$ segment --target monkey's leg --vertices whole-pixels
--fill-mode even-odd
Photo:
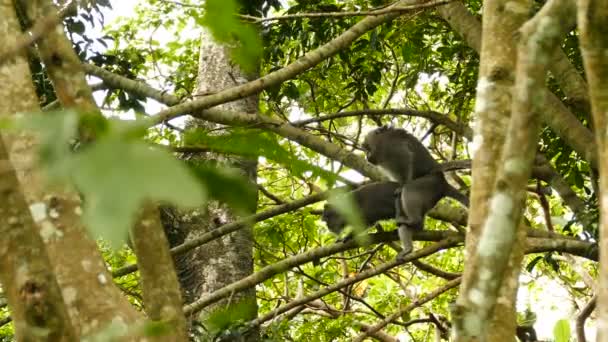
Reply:
[[[413,231],[408,227],[404,225],[400,225],[398,228],[398,233],[402,246],[402,250],[397,254],[397,259],[402,259],[410,253],[412,252],[413,248]]]
[[[424,218],[427,211],[435,205],[437,201],[435,194],[437,190],[435,186],[436,181],[435,177],[426,176],[414,180],[401,188],[401,192],[396,202],[397,218],[398,231],[404,250],[398,257],[402,257],[409,253],[413,250],[413,244],[412,240],[414,230],[422,230],[424,227]]]
[[[402,259],[413,250],[412,236],[412,232],[407,225],[408,219],[403,209],[402,200],[402,193],[406,190],[405,187],[399,187],[395,192],[395,202],[396,222],[398,233],[402,246],[402,250],[398,253],[397,258]]]

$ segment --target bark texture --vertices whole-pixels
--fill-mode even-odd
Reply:
[[[608,15],[608,3],[604,1],[581,0],[577,2],[578,6],[578,24],[580,32],[580,44],[585,70],[589,84],[589,91],[599,154],[600,212],[600,239],[599,243],[600,255],[600,264],[599,287],[597,300],[598,316],[598,334],[597,341],[603,341],[608,340],[608,197],[606,190],[608,183],[608,83],[608,60],[605,55],[608,50],[608,33],[606,22]]]
[[[33,215],[38,214],[37,207],[32,207],[31,213],[21,189],[16,173],[9,158],[5,143],[13,141],[17,135],[1,132],[0,137],[0,232],[0,280],[8,301],[14,323],[16,339],[26,341],[72,341],[75,337],[73,329],[43,241],[35,224]],[[23,54],[18,54],[0,64],[0,107],[4,113],[0,114],[38,110],[38,105],[27,62]],[[4,55],[4,50],[15,44],[20,33],[19,25],[12,0],[1,0],[0,5],[0,36],[4,37],[4,42],[0,47],[0,55]]]
[[[202,248],[198,248],[176,258],[176,264],[186,303],[190,303],[203,296],[253,274],[253,240],[252,227],[248,226],[233,233],[207,243]],[[254,75],[246,76],[231,61],[227,49],[214,41],[209,33],[205,32],[201,38],[201,42],[197,94],[209,94],[234,86],[247,83]],[[171,246],[175,246],[209,232],[221,225],[237,219],[227,206],[216,201],[211,201],[206,208],[187,212],[172,210],[164,210],[163,218]],[[192,163],[212,163],[239,168],[255,184],[257,172],[257,161],[223,156],[212,153],[183,155]],[[202,324],[206,324],[206,317],[219,309],[224,308],[229,304],[244,303],[247,320],[254,319],[257,315],[257,307],[254,287],[235,294],[231,298],[206,307],[201,314]],[[222,105],[218,108],[256,115],[258,108],[257,95]],[[227,132],[220,125],[200,120],[189,122],[190,129],[209,131],[213,130],[213,134],[223,134]],[[244,335],[225,336],[226,340],[256,341],[258,337],[257,328]],[[243,199],[248,201],[248,205],[254,212],[257,205],[257,198]]]
[[[490,324],[468,318],[474,309],[470,299],[470,292],[478,281],[479,261],[477,247],[483,233],[482,228],[487,219],[490,202],[503,153],[505,139],[505,130],[510,120],[512,91],[515,77],[514,73],[516,64],[516,46],[496,44],[500,41],[509,41],[516,31],[527,18],[529,6],[527,0],[509,2],[509,7],[502,1],[484,1],[482,29],[483,35],[480,56],[481,61],[475,111],[474,142],[471,196],[471,208],[469,216],[469,232],[466,238],[465,257],[467,261],[461,288],[461,293],[454,311],[454,319],[457,341],[475,341],[483,339],[487,331],[492,331],[490,340],[511,340],[515,334],[515,322],[514,299],[517,287],[517,276],[522,255],[514,253],[507,275],[515,278],[510,281],[506,281],[498,296],[507,300],[502,301],[505,307],[500,307],[500,315],[495,315]],[[444,12],[444,17],[451,19],[465,16],[460,7],[455,10],[453,16]],[[469,39],[476,40],[469,35]]]
[[[140,321],[142,317],[130,304],[114,284],[95,242],[87,233],[80,219],[82,211],[80,199],[77,193],[55,189],[51,192],[46,185],[36,163],[36,151],[37,143],[31,136],[21,135],[7,144],[10,159],[15,168],[27,201],[31,207],[39,208],[41,215],[37,223],[44,241],[66,305],[77,336],[88,335],[107,327],[111,323],[118,329],[126,332],[130,324]],[[48,70],[58,97],[65,108],[74,108],[87,112],[97,109],[77,58],[70,42],[65,35],[62,24],[47,32],[37,45],[39,54]],[[37,19],[57,15],[52,1],[39,0],[37,1],[15,2],[27,7],[22,10],[28,14],[29,22],[34,23]]]
[[[187,341],[186,321],[182,309],[181,293],[172,257],[169,250],[169,245],[161,224],[158,207],[149,202],[144,208],[138,221],[132,229],[133,241],[133,246],[138,259],[138,264],[140,272],[146,313],[151,320],[164,323],[170,328],[170,333],[159,337],[158,341]]]
[[[597,150],[593,135],[552,92],[545,90],[542,119],[552,130],[579,154],[593,166],[597,167]],[[481,51],[481,26],[478,19],[460,2],[453,2],[437,9],[439,13],[449,24],[454,30],[460,34],[470,47],[479,52]],[[564,52],[560,49],[554,55],[550,65],[551,72],[559,81],[560,87],[567,82],[569,86],[561,89],[572,102],[578,103],[576,99],[581,99],[580,89],[587,88],[581,77],[574,77],[578,72],[568,60]],[[506,51],[511,51],[515,47],[514,36],[510,36],[492,41],[497,47]],[[571,19],[565,21],[564,25],[570,25]],[[575,82],[575,86],[569,82]]]

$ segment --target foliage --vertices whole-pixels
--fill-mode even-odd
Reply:
[[[289,202],[348,181],[357,183],[362,177],[348,168],[317,153],[257,128],[229,128],[227,135],[181,129],[181,123],[144,129],[136,121],[91,119],[81,113],[48,113],[26,120],[26,124],[41,134],[41,159],[54,180],[70,181],[82,193],[88,227],[105,241],[99,242],[105,259],[113,270],[136,261],[129,249],[120,249],[139,205],[145,198],[189,206],[203,203],[209,197],[230,204],[241,216],[255,211],[251,204],[258,191],[233,169],[193,160],[183,165],[166,151],[187,147],[259,159],[258,181],[274,198],[261,193],[257,211],[273,208],[280,201]],[[108,2],[100,1],[67,21],[67,30],[81,59],[133,80],[140,80],[185,99],[194,93],[199,55],[200,24],[209,29],[217,40],[231,47],[234,61],[249,72],[259,67],[261,74],[276,71],[336,37],[359,21],[361,17],[305,18],[262,23],[255,27],[236,16],[237,11],[255,16],[279,11],[280,1],[245,2],[223,1],[162,1],[151,0],[140,4],[129,18],[122,18],[108,26],[99,15],[99,10],[107,8]],[[260,111],[265,115],[290,121],[319,118],[329,114],[373,108],[409,108],[438,111],[453,121],[471,126],[479,61],[478,55],[431,10],[412,16],[404,15],[367,33],[348,48],[297,77],[265,90],[260,97]],[[264,325],[262,334],[266,340],[295,340],[332,341],[347,340],[360,333],[355,323],[373,324],[411,302],[443,285],[445,280],[407,264],[322,298],[325,308],[310,308],[290,319],[279,318]],[[257,287],[259,313],[266,313],[285,303],[365,270],[393,260],[397,253],[386,244],[346,251],[296,268],[268,279]],[[467,143],[462,134],[425,119],[395,115],[376,116],[360,115],[311,123],[302,129],[357,154],[362,136],[376,125],[389,122],[408,129],[428,146],[437,160],[470,159]],[[254,229],[256,270],[284,259],[336,241],[319,219],[320,203],[259,222]],[[593,212],[597,202],[590,166],[548,128],[541,132],[540,150]],[[532,279],[524,289],[533,296],[544,290],[535,281],[547,278],[570,290],[582,278],[557,252],[527,256],[525,277]],[[384,329],[389,335],[408,334],[415,340],[429,341],[434,334],[429,324],[407,325],[408,321],[428,318],[430,314],[450,317],[449,304],[456,299],[453,290],[412,311]],[[105,86],[101,102],[107,112],[122,114],[132,111],[139,119],[159,106],[136,94]],[[307,1],[291,1],[281,14],[367,10],[383,5],[388,1]],[[550,206],[549,216],[557,233],[598,237],[593,227],[583,227],[555,194],[546,196]],[[210,333],[214,337],[241,334],[249,304],[236,304],[212,315]],[[452,248],[421,260],[445,272],[461,273],[464,262],[462,248]],[[42,64],[34,57],[29,58],[34,81],[43,106],[57,99]],[[116,280],[133,304],[142,309],[138,274],[131,274]],[[72,152],[69,147],[82,124],[92,126],[98,134],[94,143]],[[347,195],[330,199],[354,227],[362,227]],[[532,228],[545,229],[544,210],[535,198],[526,204]],[[580,71],[581,62],[575,34],[567,37],[563,48]],[[557,321],[553,334],[557,341],[567,341],[571,334],[567,320]],[[428,230],[450,230],[449,223],[428,218],[425,223]],[[569,291],[574,301],[586,300],[591,291]],[[467,171],[453,176],[460,184],[471,184]],[[90,29],[104,24],[103,36],[94,37]],[[481,1],[466,2],[474,14],[480,10]],[[590,125],[587,113],[576,113],[584,124]],[[393,230],[394,222],[382,223],[379,229]],[[11,334],[6,326],[0,328],[0,338]],[[525,317],[540,315],[529,309]],[[553,80],[551,86],[564,99]],[[416,249],[428,243],[416,242]],[[592,274],[596,266],[586,266]]]
[[[204,2],[205,6],[205,10],[204,15],[200,24],[208,28],[215,39],[230,46],[237,45],[232,50],[232,57],[243,69],[250,72],[255,70],[258,64],[261,48],[261,44],[257,32],[252,26],[241,22],[234,14],[239,12],[236,0],[208,0]]]
[[[205,197],[205,190],[185,168],[174,158],[165,152],[151,147],[135,140],[144,132],[140,126],[117,120],[95,120],[96,141],[75,154],[71,153],[68,148],[68,143],[77,133],[79,119],[75,113],[55,113],[51,115],[27,117],[23,125],[41,133],[41,161],[48,169],[51,180],[61,182],[71,181],[84,197],[84,209],[83,218],[94,235],[105,239],[117,247],[122,243],[134,221],[138,209],[146,200],[157,201],[167,201],[188,207],[203,204]],[[129,190],[124,192],[126,186]]]
[[[562,319],[564,320],[560,320],[555,324],[554,331],[555,341],[558,342],[566,342],[570,341],[570,325],[568,321],[569,320]]]

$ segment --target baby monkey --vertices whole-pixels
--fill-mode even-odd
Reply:
[[[424,145],[414,136],[402,129],[383,126],[369,133],[365,138],[362,146],[370,163],[377,165],[387,173],[391,178],[399,183],[400,187],[397,191],[397,199],[395,205],[396,216],[399,236],[404,249],[398,257],[404,256],[413,250],[412,239],[412,230],[423,230],[423,222],[425,214],[444,196],[452,197],[468,207],[469,203],[468,197],[462,194],[447,182],[444,176],[439,163],[435,161]]]

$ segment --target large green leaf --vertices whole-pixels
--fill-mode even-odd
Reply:
[[[214,167],[201,163],[192,162],[188,164],[193,172],[205,185],[210,197],[225,203],[230,206],[242,215],[250,215],[255,211],[257,190],[253,183],[249,180],[237,170],[225,167]]]
[[[125,239],[139,209],[145,200],[156,201],[166,201],[183,206],[196,206],[204,204],[206,196],[205,188],[184,164],[165,151],[152,148],[139,138],[146,132],[140,124],[115,120],[106,120],[101,117],[94,119],[71,112],[59,112],[51,115],[31,115],[24,118],[20,126],[32,129],[39,133],[41,163],[49,172],[49,177],[52,181],[71,182],[83,196],[84,202],[83,218],[94,235],[106,239],[115,247],[120,246]],[[83,125],[96,131],[97,139],[77,149],[76,153],[72,152],[69,143]]]
[[[74,183],[84,196],[84,218],[94,234],[109,240],[114,246],[122,242],[134,220],[136,212],[144,200],[165,201],[184,206],[194,206],[203,204],[205,196],[204,188],[187,168],[168,153],[151,148],[145,143],[134,141],[125,141],[123,137],[110,135],[101,139],[74,158],[72,173]]]
[[[335,174],[298,158],[293,153],[286,150],[272,134],[254,129],[236,129],[225,135],[209,135],[196,131],[190,132],[185,136],[184,141],[186,145],[198,146],[219,153],[231,154],[254,158],[261,156],[284,166],[291,173],[299,176],[303,176],[307,173],[321,177],[331,184],[335,182]]]
[[[245,71],[254,71],[257,67],[262,51],[262,47],[261,40],[257,32],[252,25],[242,22],[237,16],[239,9],[235,0],[206,0],[204,4],[205,8],[205,14],[199,23],[207,27],[215,39],[230,46],[235,46],[232,50],[232,57]]]
[[[555,339],[555,342],[568,342],[570,339],[571,332],[570,328],[570,324],[568,320],[564,319],[557,321],[554,327],[553,331]]]

